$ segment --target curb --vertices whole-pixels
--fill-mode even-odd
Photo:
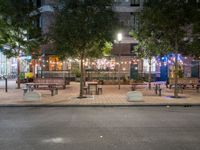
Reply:
[[[184,103],[182,104],[109,104],[111,105],[107,104],[90,104],[92,105],[88,104],[84,105],[80,104],[3,104],[1,105],[0,103],[0,108],[6,108],[7,106],[7,108],[11,107],[9,108],[16,107],[45,107],[43,108],[48,107],[46,108],[51,107],[78,107],[76,108],[81,107],[200,107],[200,104],[192,104],[188,103]]]

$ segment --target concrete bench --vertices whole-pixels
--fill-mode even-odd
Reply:
[[[37,101],[41,99],[41,94],[35,91],[33,91],[25,93],[24,97],[23,95],[23,100],[28,101]]]
[[[23,96],[24,95],[28,92],[28,88],[22,88],[23,92]]]
[[[127,93],[127,101],[132,102],[139,102],[143,101],[143,96],[142,92],[136,91],[131,91]]]

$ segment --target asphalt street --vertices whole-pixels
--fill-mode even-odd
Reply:
[[[0,150],[200,150],[200,107],[132,107],[122,108],[110,107],[100,108],[90,107],[82,108],[84,107],[74,108],[67,107],[35,108],[28,107],[22,108],[1,108],[0,109]]]

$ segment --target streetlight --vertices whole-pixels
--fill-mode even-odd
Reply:
[[[118,52],[119,60],[118,73],[118,89],[120,89],[120,76],[121,62],[121,49],[120,44],[123,38],[122,33],[118,33],[117,35],[117,39],[119,43],[119,54]]]

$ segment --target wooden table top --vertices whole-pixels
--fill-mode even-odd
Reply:
[[[58,85],[55,83],[26,83],[26,85]]]
[[[97,85],[99,83],[97,82],[86,82],[86,84],[91,85]]]

